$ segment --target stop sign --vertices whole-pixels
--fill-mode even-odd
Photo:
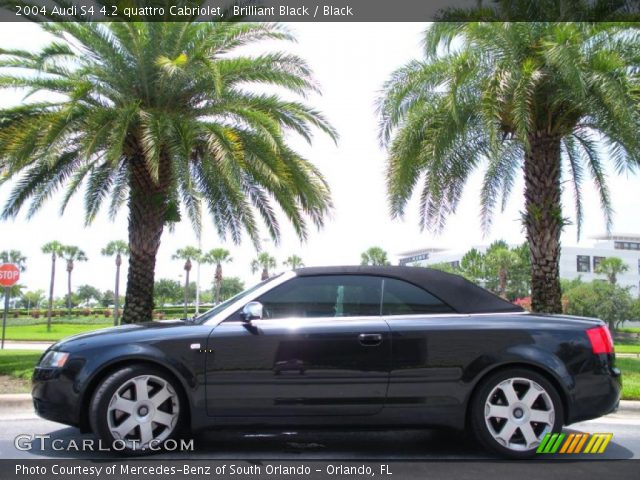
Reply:
[[[18,267],[14,264],[0,264],[0,286],[5,287],[10,287],[17,283],[20,276],[20,272]]]

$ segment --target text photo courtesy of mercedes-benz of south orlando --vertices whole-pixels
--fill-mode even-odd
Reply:
[[[640,176],[640,1],[623,0],[0,0],[0,285],[3,294],[0,357],[0,480],[115,478],[352,479],[499,478],[635,478],[640,451]]]

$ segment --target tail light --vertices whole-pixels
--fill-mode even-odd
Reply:
[[[585,330],[588,336],[592,347],[593,354],[610,354],[614,352],[613,340],[607,326],[601,326]]]

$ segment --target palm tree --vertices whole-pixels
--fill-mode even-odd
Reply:
[[[24,272],[26,269],[26,262],[27,258],[18,250],[6,250],[1,252],[0,253],[0,263],[11,263],[16,265],[21,272]]]
[[[463,276],[475,283],[485,286],[487,277],[486,271],[485,258],[484,254],[474,247],[461,258],[460,263],[460,269]]]
[[[205,263],[210,264],[214,264],[216,268],[215,269],[213,295],[212,297],[215,305],[220,302],[220,291],[223,279],[222,264],[232,262],[232,258],[229,251],[223,248],[215,248],[203,255],[202,260]]]
[[[152,318],[155,262],[164,226],[188,217],[199,234],[201,205],[207,207],[220,238],[230,237],[237,244],[245,232],[257,247],[261,219],[273,240],[280,239],[277,205],[302,240],[306,239],[309,223],[321,227],[331,206],[329,187],[317,168],[288,145],[290,131],[310,142],[314,127],[336,139],[336,133],[319,112],[290,97],[286,99],[268,91],[284,89],[302,96],[318,90],[307,63],[296,55],[278,52],[252,55],[235,50],[273,40],[295,40],[284,26],[271,23],[227,22],[196,22],[188,18],[183,22],[47,23],[40,26],[56,40],[37,52],[2,49],[0,59],[3,69],[0,88],[24,88],[41,101],[0,109],[0,159],[6,179],[16,180],[0,217],[13,218],[30,199],[29,217],[59,188],[66,187],[61,210],[81,185],[85,185],[86,224],[91,223],[106,200],[111,217],[126,203],[129,213],[129,264],[123,324]]]
[[[74,262],[87,261],[87,257],[83,250],[76,246],[63,246],[62,255],[60,256],[66,260],[66,269],[68,276],[67,287],[68,285],[67,303],[68,315],[71,316],[72,300],[72,281],[71,283],[72,272],[74,268]]]
[[[617,285],[617,278],[619,274],[627,272],[629,270],[629,266],[619,257],[608,257],[601,260],[595,269],[595,273],[605,275],[607,279],[611,285]]]
[[[304,267],[304,264],[302,258],[294,254],[290,256],[283,262],[283,265],[293,270]]]
[[[201,250],[196,247],[188,246],[187,247],[179,249],[176,252],[172,257],[175,260],[184,260],[185,262],[183,267],[185,271],[184,298],[184,319],[188,318],[188,311],[187,307],[189,298],[188,299],[189,278],[192,265],[192,260],[199,261],[202,255]]]
[[[369,248],[361,254],[361,265],[367,265],[380,266],[391,265],[387,257],[387,252],[379,247],[375,246]]]
[[[272,256],[266,252],[261,252],[251,263],[251,272],[256,273],[262,269],[261,278],[263,281],[269,278],[270,274],[269,270],[274,269],[277,265],[276,259]]]
[[[567,220],[562,214],[561,201],[563,173],[574,194],[578,233],[583,217],[581,190],[584,177],[590,174],[598,190],[607,225],[611,224],[611,203],[598,142],[619,171],[630,169],[640,161],[640,151],[637,68],[640,40],[639,30],[626,24],[568,22],[564,23],[484,22],[468,21],[478,12],[458,13],[459,22],[435,22],[425,33],[424,58],[412,61],[394,72],[385,85],[379,104],[381,141],[388,149],[388,193],[393,217],[401,216],[414,191],[421,182],[420,227],[438,231],[455,211],[467,179],[476,168],[485,168],[480,200],[483,225],[487,231],[496,204],[500,199],[503,210],[518,174],[524,176],[525,209],[522,215],[532,263],[532,307],[537,312],[561,312],[559,272],[560,233]],[[497,2],[498,8],[482,10],[483,18],[498,20],[510,17],[510,8],[538,7],[531,0],[505,1]]]
[[[51,323],[53,304],[53,300],[55,276],[56,258],[62,258],[64,249],[64,245],[57,241],[52,241],[42,246],[42,252],[51,255],[51,269],[50,282],[47,317],[47,331],[51,331]]]
[[[101,251],[102,255],[111,257],[115,255],[116,274],[115,281],[115,291],[114,295],[115,299],[114,306],[115,306],[114,313],[114,326],[118,326],[119,312],[119,296],[120,274],[120,270],[122,262],[122,255],[129,255],[129,249],[127,243],[121,240],[114,241],[110,241]]]
[[[485,261],[487,273],[497,277],[497,289],[496,293],[503,298],[507,299],[507,289],[511,274],[517,267],[518,259],[517,254],[509,248],[506,244],[501,244],[496,241],[493,247],[488,248],[485,257]]]

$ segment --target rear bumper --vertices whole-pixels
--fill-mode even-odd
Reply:
[[[614,367],[610,367],[607,361],[607,366],[603,370],[586,375],[581,375],[579,381],[576,382],[576,387],[572,403],[569,407],[569,414],[567,420],[567,424],[597,418],[614,412],[618,409],[621,397],[622,389],[622,378],[620,370]]]

